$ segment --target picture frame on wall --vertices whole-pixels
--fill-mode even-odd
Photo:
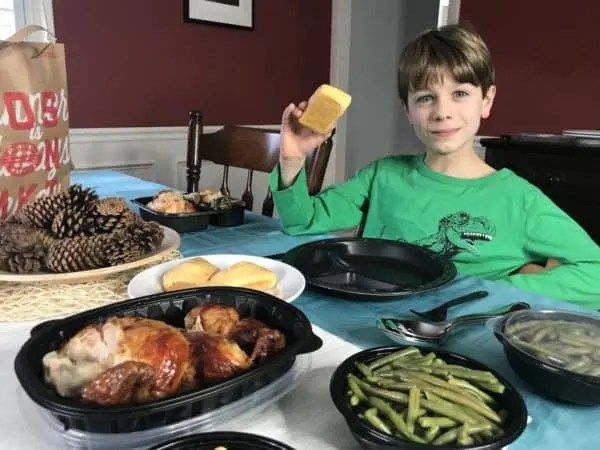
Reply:
[[[254,11],[253,4],[254,0],[184,0],[183,10],[184,14],[184,22],[216,25],[251,30],[254,28]]]

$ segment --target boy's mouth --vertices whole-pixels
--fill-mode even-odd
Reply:
[[[431,131],[432,134],[438,137],[447,137],[452,136],[458,132],[460,128],[454,128],[454,129],[434,130]]]

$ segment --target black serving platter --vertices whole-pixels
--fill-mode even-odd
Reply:
[[[315,241],[295,247],[282,256],[282,260],[300,270],[306,278],[307,286],[325,291],[331,294],[354,298],[380,298],[402,296],[429,291],[442,287],[456,278],[457,271],[453,262],[425,248],[406,243],[388,240],[356,237],[358,238],[334,238]]]
[[[433,350],[435,354],[450,364],[456,364],[472,369],[490,371],[506,387],[503,394],[492,394],[500,409],[506,410],[507,420],[503,426],[504,432],[501,436],[494,438],[482,443],[465,446],[455,446],[447,445],[443,446],[424,444],[412,442],[400,437],[392,436],[381,432],[359,417],[357,411],[350,405],[348,393],[347,375],[350,373],[361,376],[355,364],[357,362],[368,364],[374,360],[409,346],[387,346],[373,348],[361,351],[349,357],[340,364],[333,373],[330,383],[330,394],[335,406],[345,419],[348,427],[353,436],[362,447],[368,450],[387,450],[391,449],[412,450],[432,450],[441,448],[452,449],[479,450],[499,450],[507,446],[518,438],[524,431],[527,423],[528,411],[525,403],[520,393],[510,382],[496,371],[477,361],[462,355],[437,348]],[[425,353],[431,352],[431,348],[414,345]]]
[[[228,450],[295,450],[291,447],[282,443],[266,437],[248,433],[236,432],[210,432],[206,433],[193,434],[185,437],[166,442],[150,448],[149,450],[214,450],[222,446]]]
[[[80,313],[63,319],[42,323],[33,329],[30,337],[21,348],[16,356],[14,366],[17,378],[25,393],[37,404],[48,411],[64,424],[66,429],[72,428],[90,432],[105,433],[117,433],[139,431],[178,422],[208,412],[242,398],[273,382],[291,368],[298,354],[313,352],[322,346],[322,340],[313,333],[310,321],[302,312],[291,304],[265,293],[241,288],[217,287],[206,287],[158,294],[117,303]],[[215,303],[234,306],[242,317],[254,317],[270,326],[279,330],[286,336],[287,345],[283,350],[241,374],[190,392],[183,393],[160,400],[141,404],[109,407],[85,403],[80,400],[61,397],[44,379],[42,357],[47,353],[57,349],[78,331],[87,325],[99,322],[113,316],[135,316],[164,321],[182,329],[184,316],[192,307],[207,303]]]

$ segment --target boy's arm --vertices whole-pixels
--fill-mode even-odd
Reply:
[[[590,237],[587,232],[547,197],[541,193],[537,193],[527,213],[526,232],[526,249],[531,255],[533,260],[544,260],[551,257],[561,262],[557,267],[535,274],[518,274],[508,277],[507,281],[514,286],[527,291],[532,291],[554,298],[576,303],[596,309],[600,308],[600,248]]]
[[[269,183],[281,222],[283,228],[286,233],[295,234],[324,233],[352,228],[360,224],[364,213],[363,209],[368,199],[372,181],[377,168],[377,161],[359,171],[345,182],[325,189],[317,195],[310,197],[308,190],[305,170],[303,167],[289,186],[281,188],[281,176],[279,163],[269,176]]]

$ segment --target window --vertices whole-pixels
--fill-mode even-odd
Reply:
[[[50,33],[54,34],[53,12],[52,7],[52,0],[0,0],[0,39],[5,39],[11,36],[17,30],[26,25],[33,24],[40,25],[47,29]],[[35,40],[48,40],[47,33],[36,33]]]
[[[5,39],[11,36],[16,30],[16,25],[14,3],[16,2],[13,0],[0,0],[0,38]]]

